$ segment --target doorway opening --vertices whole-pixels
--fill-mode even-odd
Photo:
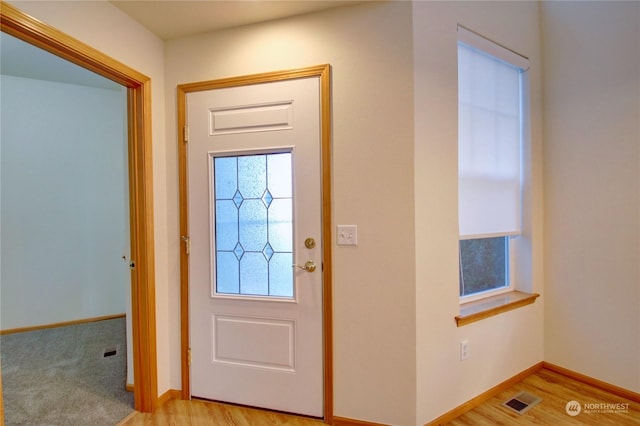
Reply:
[[[127,92],[127,116],[130,249],[131,257],[131,286],[134,383],[134,401],[135,409],[142,412],[151,412],[157,405],[157,377],[155,311],[154,242],[151,139],[150,104],[150,79],[142,74],[46,24],[35,19],[4,2],[0,11],[1,31],[8,34],[98,74],[125,87]]]

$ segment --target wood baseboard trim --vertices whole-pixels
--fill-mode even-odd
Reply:
[[[577,372],[545,361],[543,364],[543,368],[547,369],[554,372],[586,384],[624,398],[628,399],[637,403],[640,403],[640,394],[632,391],[594,378]]]
[[[333,418],[333,426],[384,426],[383,424],[347,418],[335,416]]]
[[[182,391],[181,390],[169,389],[168,391],[158,397],[158,400],[157,407],[159,407],[171,400],[177,399],[181,399],[182,395]]]
[[[14,334],[17,333],[35,331],[66,326],[76,325],[108,320],[127,317],[125,313],[120,314],[116,314],[82,319],[69,321],[50,324],[41,325],[17,328],[12,329],[0,330],[0,335]]]
[[[543,368],[544,363],[541,361],[497,385],[448,412],[426,424],[426,426],[431,426],[442,425],[450,422],[467,412],[482,404],[496,395],[506,390],[527,377]]]

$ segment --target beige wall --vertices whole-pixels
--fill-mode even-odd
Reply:
[[[545,290],[547,297],[545,308],[545,360],[640,393],[640,2],[543,2],[543,22],[545,105]]]
[[[519,268],[517,288],[542,293],[542,255],[541,96],[541,64],[539,38],[538,6],[536,2],[416,2],[413,7],[415,83],[415,171],[416,239],[417,383],[417,421],[421,424],[433,419],[531,366],[543,360],[543,337],[542,298],[532,305],[458,328],[453,318],[459,313],[458,285],[457,160],[457,23],[467,27],[530,58],[531,127],[530,138],[525,147],[525,157],[530,160],[532,168],[525,171],[523,234],[518,248],[523,260]],[[460,341],[466,339],[469,343],[470,358],[461,363],[459,353]]]
[[[333,218],[335,224],[358,224],[358,244],[356,248],[334,247],[334,275],[335,415],[394,424],[415,424],[415,304],[413,200],[413,155],[411,2],[390,2],[352,7],[172,41],[166,44],[167,117],[175,117],[175,88],[176,84],[328,63],[332,65],[333,103]],[[172,323],[172,364],[178,364],[178,321]],[[170,209],[170,226],[178,232],[177,212]],[[167,135],[176,135],[175,120],[167,120]],[[168,170],[170,182],[178,182],[174,164]],[[171,251],[178,253],[178,238],[171,241]],[[177,188],[173,185],[169,199],[177,199]],[[172,377],[174,386],[179,386],[177,375]],[[177,287],[171,298],[178,301]]]

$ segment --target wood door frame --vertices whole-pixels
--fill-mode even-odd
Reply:
[[[151,138],[151,82],[150,78],[113,59],[93,48],[50,26],[26,14],[8,3],[2,2],[0,10],[1,31],[13,36],[111,80],[127,88],[128,156],[131,258],[135,265],[131,271],[132,320],[133,331],[134,395],[135,409],[142,412],[151,412],[158,405],[155,303],[154,238]]]
[[[332,424],[333,417],[333,387],[332,266],[331,153],[331,66],[326,64],[305,68],[257,74],[178,85],[177,90],[179,184],[180,224],[180,236],[189,236],[188,217],[188,194],[186,133],[186,94],[193,92],[312,77],[319,77],[320,87],[321,170],[323,260],[323,373],[324,395],[324,423]],[[189,353],[190,349],[189,334],[189,282],[188,259],[186,244],[180,254],[181,358],[182,386],[182,399],[191,399]]]

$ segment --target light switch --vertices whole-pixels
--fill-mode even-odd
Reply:
[[[345,246],[357,246],[357,225],[337,225],[337,244]]]

